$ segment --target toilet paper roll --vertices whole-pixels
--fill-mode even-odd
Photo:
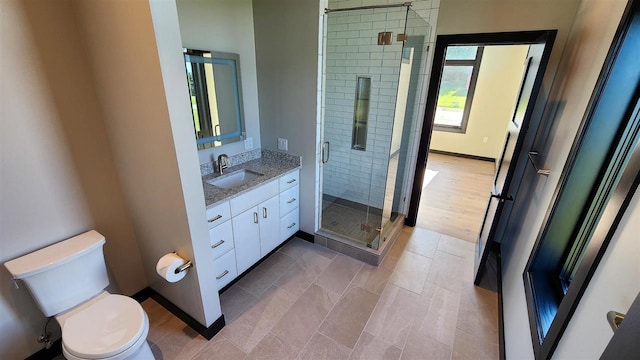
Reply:
[[[187,271],[183,271],[178,273],[174,272],[181,266],[188,261],[174,253],[170,253],[161,257],[158,262],[156,266],[156,270],[159,275],[169,282],[176,282],[182,280],[186,275]]]

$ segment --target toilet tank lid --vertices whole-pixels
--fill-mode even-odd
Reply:
[[[51,268],[56,267],[74,259],[104,244],[105,240],[104,236],[94,230],[89,231],[22,256],[9,261],[3,264],[12,275],[14,279],[22,279],[34,275]]]

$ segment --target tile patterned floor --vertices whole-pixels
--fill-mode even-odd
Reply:
[[[149,315],[151,324],[148,338],[157,359],[404,359],[498,359],[498,314],[496,293],[473,287],[473,243],[419,228],[405,228],[382,265],[375,267],[299,239],[294,239],[220,296],[227,326],[209,342],[150,299],[142,304]]]

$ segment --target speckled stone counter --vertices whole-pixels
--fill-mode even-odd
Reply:
[[[301,167],[301,157],[294,155],[270,150],[262,149],[260,158],[238,164],[225,169],[223,175],[212,173],[203,175],[202,180],[205,198],[205,205],[209,208],[261,185],[282,175],[292,172]],[[229,189],[225,189],[208,184],[207,181],[229,174],[242,169],[247,169],[264,175],[245,184]]]

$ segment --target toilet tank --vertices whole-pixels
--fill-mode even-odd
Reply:
[[[9,261],[4,264],[15,280],[21,280],[31,293],[41,311],[48,317],[53,316],[72,308],[100,293],[108,286],[109,282],[103,253],[104,237],[94,229],[87,232],[49,246]]]

